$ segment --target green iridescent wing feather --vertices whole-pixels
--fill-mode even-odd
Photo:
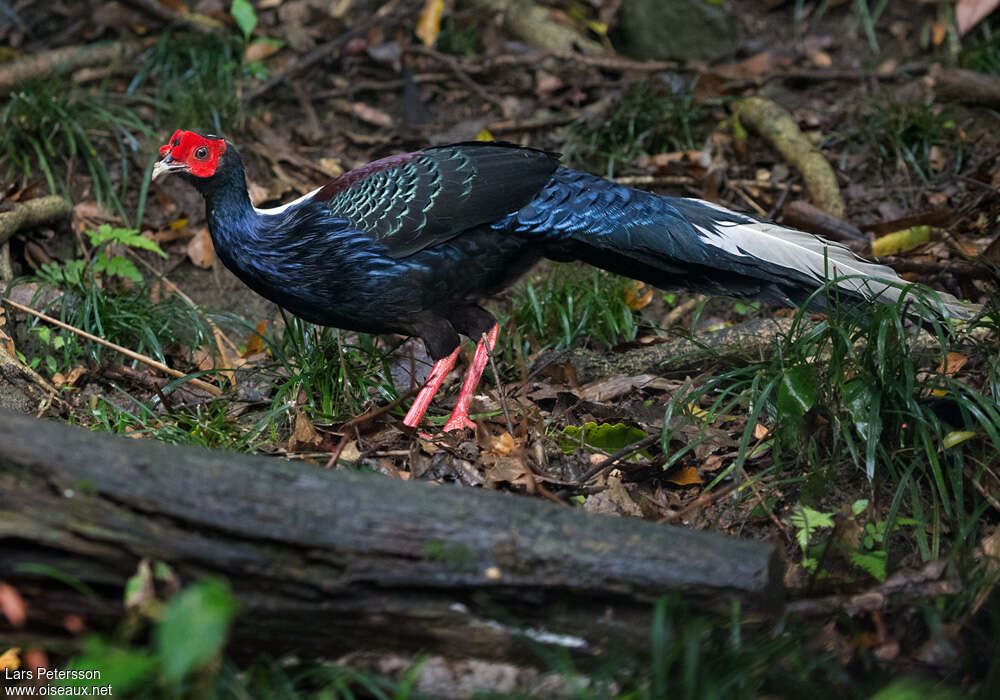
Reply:
[[[401,258],[448,240],[467,230],[496,221],[528,204],[545,185],[558,165],[558,156],[546,152],[504,144],[474,142],[426,149],[406,156],[395,157],[388,167],[368,166],[371,171],[359,177],[355,174],[351,183],[330,197],[327,204],[331,213],[346,220],[384,245],[392,257]]]

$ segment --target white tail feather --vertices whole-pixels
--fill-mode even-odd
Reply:
[[[701,204],[724,215],[713,219],[714,230],[693,224],[703,236],[706,243],[733,255],[754,257],[768,263],[802,272],[814,278],[820,283],[827,279],[836,280],[837,286],[870,300],[891,303],[897,302],[909,283],[903,279],[890,267],[861,259],[855,253],[845,246],[796,229],[788,228],[772,222],[747,220],[725,208],[707,201],[696,200]],[[962,301],[945,292],[935,292],[946,315],[967,318],[974,316],[978,309],[977,305]]]

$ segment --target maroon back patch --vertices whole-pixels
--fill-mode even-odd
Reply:
[[[326,201],[372,174],[381,170],[402,165],[421,153],[413,152],[394,155],[379,159],[360,167],[347,172],[338,177],[323,187],[314,195],[313,200],[320,201]]]

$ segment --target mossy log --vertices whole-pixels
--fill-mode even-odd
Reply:
[[[799,128],[791,114],[775,102],[761,98],[753,97],[744,99],[739,103],[735,113],[741,123],[757,132],[766,139],[779,151],[786,161],[801,173],[813,204],[836,218],[844,218],[845,207],[833,169],[818,148],[812,144]]]
[[[19,231],[54,222],[69,217],[72,213],[72,204],[63,197],[56,195],[48,195],[24,202],[16,203],[10,211],[0,212],[0,246],[12,236]]]
[[[639,653],[647,649],[652,604],[665,593],[678,592],[689,606],[714,609],[739,599],[745,607],[764,610],[780,599],[781,564],[772,545],[624,518],[593,515],[533,499],[465,488],[405,482],[351,471],[327,471],[299,463],[131,440],[0,412],[0,579],[14,586],[28,603],[28,625],[15,631],[0,622],[0,646],[67,643],[61,624],[67,613],[82,615],[90,629],[105,629],[121,618],[124,584],[143,558],[167,562],[185,583],[213,574],[228,579],[244,610],[233,632],[233,653],[251,655],[265,650],[274,657],[286,651],[330,657],[354,650],[392,650],[522,662],[536,659],[532,646],[562,647],[584,658],[611,653]],[[38,572],[61,571],[59,579]]]

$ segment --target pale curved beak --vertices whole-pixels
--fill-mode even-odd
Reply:
[[[176,172],[183,172],[188,169],[187,165],[183,163],[174,161],[169,153],[161,160],[154,164],[151,174],[151,180],[155,181],[161,177]]]

